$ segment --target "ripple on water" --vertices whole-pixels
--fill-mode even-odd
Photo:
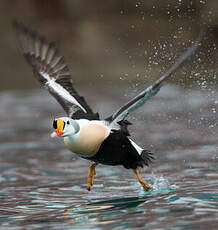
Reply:
[[[211,113],[209,109],[213,103],[203,92],[197,90],[185,92],[177,87],[171,86],[163,89],[145,109],[138,110],[131,119],[137,124],[131,127],[134,139],[141,145],[156,151],[156,159],[150,168],[141,170],[142,177],[153,186],[154,190],[144,192],[133,173],[120,167],[111,167],[101,166],[97,167],[95,183],[91,192],[86,191],[86,182],[89,163],[77,157],[72,158],[72,154],[64,149],[62,142],[49,139],[50,125],[52,118],[63,113],[58,106],[51,100],[46,93],[40,91],[25,93],[0,93],[1,120],[0,141],[0,154],[1,158],[0,171],[0,183],[1,187],[0,196],[1,201],[0,214],[0,229],[108,229],[167,229],[171,230],[200,229],[217,229],[218,209],[218,201],[217,151],[218,127],[209,128],[206,124],[218,120],[217,113]],[[122,91],[112,90],[111,95],[99,98],[93,91],[88,98],[98,98],[98,106],[94,100],[94,107],[107,111],[105,101],[113,101],[111,106],[115,108],[121,95],[117,95]],[[206,116],[208,123],[204,123],[201,118]]]

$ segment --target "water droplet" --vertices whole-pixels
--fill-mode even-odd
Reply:
[[[212,108],[212,112],[215,113],[216,113],[216,108]]]

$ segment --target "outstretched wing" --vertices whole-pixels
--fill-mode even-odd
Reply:
[[[34,32],[26,28],[23,24],[14,21],[13,25],[17,35],[20,45],[22,51],[25,58],[32,68],[36,78],[40,83],[43,87],[47,88],[51,95],[53,95],[56,99],[61,105],[69,116],[76,119],[81,118],[94,119],[98,119],[98,115],[93,113],[93,112],[86,102],[84,98],[78,94],[76,90],[73,87],[71,75],[68,67],[65,62],[63,57],[59,54],[57,49],[54,44],[49,42],[44,38],[38,35]]]
[[[130,112],[136,109],[142,105],[153,96],[156,95],[162,86],[164,81],[172,75],[185,61],[187,59],[195,52],[198,47],[201,40],[204,34],[204,30],[201,30],[200,34],[196,41],[195,41],[191,47],[190,47],[182,54],[174,65],[158,80],[152,85],[147,88],[139,94],[134,98],[128,102],[123,106],[117,110],[114,114],[107,119],[111,124],[112,125],[118,123],[124,119],[129,113]]]

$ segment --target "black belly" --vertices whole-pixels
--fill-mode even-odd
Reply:
[[[135,169],[138,167],[142,167],[146,163],[143,159],[138,153],[129,140],[126,135],[119,131],[114,131],[107,137],[101,145],[98,151],[94,156],[90,157],[83,157],[86,159],[99,163],[106,165],[123,165],[125,168],[130,169]]]

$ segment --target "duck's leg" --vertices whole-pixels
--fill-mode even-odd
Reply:
[[[92,163],[89,168],[88,177],[88,181],[87,190],[90,191],[91,190],[91,186],[93,185],[95,173],[95,167],[99,164],[97,163]]]
[[[154,188],[147,183],[148,182],[143,181],[140,175],[138,170],[136,169],[134,170],[133,170],[136,175],[139,182],[142,186],[144,190],[145,191],[149,191],[147,190],[152,189]]]
[[[92,171],[93,175],[92,176],[91,187],[94,183],[94,177],[96,173],[95,168],[97,165],[96,163],[96,165],[93,169],[93,173]]]

